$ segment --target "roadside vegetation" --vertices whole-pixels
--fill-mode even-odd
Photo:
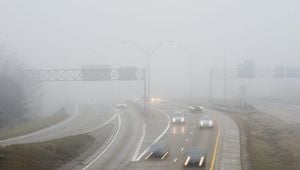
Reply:
[[[4,50],[0,46],[0,129],[5,128],[12,128],[15,126],[23,123],[29,121],[29,115],[35,115],[40,113],[42,97],[41,88],[41,84],[36,81],[31,81],[27,79],[24,75],[24,70],[25,66],[23,61],[21,61],[14,55],[10,54]]]
[[[40,130],[56,124],[66,119],[68,116],[66,113],[65,109],[61,108],[63,109],[61,109],[55,113],[47,117],[40,117],[36,119],[32,120],[27,120],[20,123],[11,127],[6,127],[0,128],[0,140],[1,140],[18,136],[26,134]]]
[[[0,140],[32,132],[49,126],[57,123],[68,117],[63,109],[59,111],[51,116],[45,118],[40,116],[42,96],[41,83],[37,81],[32,81],[26,78],[24,71],[26,67],[23,61],[19,60],[19,58],[5,50],[0,47]]]
[[[82,134],[84,135],[79,135],[67,137],[59,139],[52,140],[44,142],[25,144],[12,145],[4,147],[0,147],[0,169],[15,170],[43,170],[41,169],[48,170],[57,169],[73,159],[77,157],[82,153],[86,151],[90,145],[94,142],[94,138],[86,134]]]
[[[270,169],[275,170],[289,169],[290,170],[300,170],[300,144],[300,136],[293,130],[291,126],[276,118],[266,113],[261,112],[256,110],[252,107],[247,106],[246,108],[230,108],[227,110],[221,110],[232,118],[239,126],[241,133],[242,155],[242,159],[243,169],[264,170]]]

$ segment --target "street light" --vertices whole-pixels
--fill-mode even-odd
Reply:
[[[181,48],[183,52],[184,52],[188,59],[188,98],[190,105],[192,102],[192,56],[190,52],[190,51],[185,48],[180,44],[179,43],[178,47]]]
[[[134,46],[142,52],[144,53],[144,54],[147,58],[147,76],[148,82],[147,96],[144,97],[146,97],[145,100],[147,99],[148,105],[148,113],[150,113],[150,82],[150,57],[158,50],[166,44],[170,43],[174,43],[176,41],[170,40],[162,42],[153,48],[149,50],[144,48],[138,44],[134,42],[130,41],[122,41],[123,44],[129,44]]]

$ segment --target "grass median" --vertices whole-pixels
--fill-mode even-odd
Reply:
[[[4,169],[17,170],[21,169],[24,170],[39,170],[44,169],[44,170],[57,169],[73,159],[78,156],[83,152],[87,150],[90,145],[94,142],[94,138],[86,134],[79,135],[73,136],[43,142],[27,144],[22,144],[12,145],[4,147],[0,147],[0,169]]]
[[[18,124],[10,128],[1,128],[0,131],[0,140],[1,140],[18,136],[34,132],[51,126],[52,125],[56,124],[66,119],[68,116],[65,111],[64,109],[60,109],[60,110],[50,116],[46,117],[41,117],[33,120],[29,120]]]
[[[291,126],[287,124],[281,120],[271,115],[255,110],[251,112],[240,110],[235,108],[231,108],[227,110],[221,110],[232,118],[239,126],[241,133],[242,144],[241,148],[243,169],[260,170],[270,170],[268,169],[277,170],[287,169],[290,170],[300,170],[300,162],[297,160],[300,160],[300,137]]]

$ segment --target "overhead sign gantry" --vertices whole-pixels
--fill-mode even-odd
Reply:
[[[146,94],[147,90],[146,83],[146,73],[144,68],[130,67],[111,68],[111,66],[107,65],[87,65],[82,67],[78,69],[28,69],[24,70],[24,78],[28,80],[35,81],[144,81],[144,108],[147,109],[148,104],[149,100]]]

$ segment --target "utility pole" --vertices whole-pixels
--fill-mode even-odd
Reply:
[[[192,56],[190,52],[191,51],[189,51],[180,44],[177,46],[184,52],[186,56],[188,61],[187,60],[188,80],[188,101],[191,105],[192,101]]]
[[[224,51],[224,103],[226,107],[227,103],[227,62],[226,59],[227,61],[226,55],[226,51]]]
[[[191,104],[192,100],[192,63],[190,55],[189,57],[188,55],[189,62],[188,66],[189,64],[189,70],[188,68],[189,72],[189,101]]]
[[[213,81],[212,83],[213,79],[213,70],[211,69],[209,73],[209,96],[210,102],[213,102]]]
[[[64,93],[65,97],[64,95],[65,99],[65,109],[67,109],[68,101],[68,83],[69,82],[65,81],[64,87],[64,91],[65,95]],[[65,67],[68,68],[68,58],[66,55],[65,62]]]
[[[150,112],[151,98],[150,99],[151,94],[149,93],[151,93],[150,88],[151,90],[150,85],[150,61],[151,53],[149,52],[147,52],[147,77],[148,77],[147,81],[148,79],[147,83],[148,81],[147,86],[148,86],[147,91],[148,89],[147,94],[148,94],[146,98],[148,104],[147,109],[146,109],[149,114]]]
[[[144,110],[147,111],[147,107],[148,108],[150,107],[146,104],[148,103],[147,100],[148,102],[147,95],[147,80],[146,76],[147,77],[145,68],[143,72],[144,72],[144,95],[143,99],[144,103]]]
[[[155,47],[149,50],[144,48],[138,44],[134,42],[128,41],[122,41],[123,44],[130,44],[134,46],[142,52],[144,53],[144,54],[147,58],[147,78],[148,76],[147,81],[148,82],[147,85],[148,86],[147,91],[148,93],[146,98],[148,103],[147,112],[150,113],[151,101],[151,91],[150,74],[150,59],[151,57],[155,52],[166,44],[169,43],[174,43],[174,41],[173,40],[170,40],[163,42],[159,44]]]

